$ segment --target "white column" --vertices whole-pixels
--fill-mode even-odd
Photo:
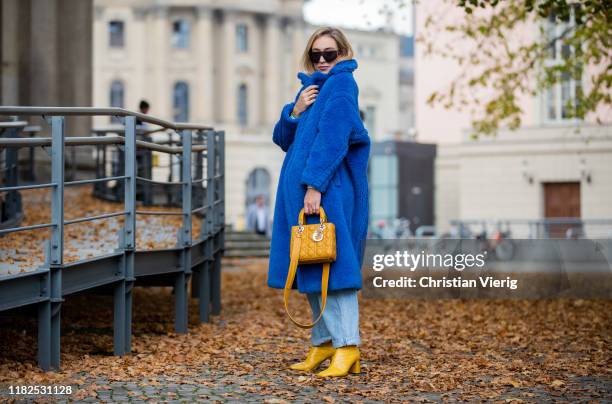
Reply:
[[[58,49],[59,44],[57,38],[57,25],[60,20],[58,14],[57,0],[37,2],[31,6],[30,34],[31,36],[30,59],[30,71],[31,77],[30,84],[30,88],[37,90],[31,92],[29,101],[34,105],[51,105],[58,102],[58,80],[59,76]]]
[[[202,122],[210,125],[214,124],[213,106],[214,104],[214,89],[213,64],[215,61],[213,50],[213,13],[211,8],[207,6],[199,6],[197,9],[197,18],[193,42],[193,46],[196,50],[197,70],[197,74],[196,85],[193,93],[194,113],[194,121]]]
[[[92,80],[93,84],[92,105],[98,107],[105,107],[109,106],[108,88],[109,88],[109,75],[105,70],[108,57],[108,47],[107,42],[108,40],[106,28],[105,10],[104,6],[94,5],[93,32],[93,49],[95,50],[92,54],[93,73]],[[105,116],[97,116],[93,118],[93,127],[108,125],[109,118]]]
[[[300,66],[301,62],[301,57],[306,45],[307,38],[305,37],[304,28],[304,24],[302,20],[296,18],[291,20],[291,25],[294,27],[292,41],[293,39],[293,44],[292,49],[293,65],[290,67],[296,72],[292,78],[294,85],[295,90],[299,89],[300,86],[299,79],[296,77],[297,71],[301,71],[305,69]]]
[[[156,6],[153,10],[152,22],[153,32],[149,45],[152,52],[152,58],[150,59],[152,63],[151,70],[153,73],[153,82],[149,84],[154,88],[152,105],[151,106],[151,113],[169,120],[173,120],[172,101],[170,98],[172,93],[173,83],[168,82],[166,58],[169,56],[169,47],[168,10],[166,6]]]
[[[132,10],[133,15],[132,26],[127,28],[131,62],[134,66],[134,70],[129,76],[133,78],[134,82],[129,84],[131,89],[126,100],[126,108],[132,110],[137,110],[140,99],[145,99],[152,103],[151,95],[151,87],[148,83],[146,71],[147,49],[147,42],[146,27],[147,23],[146,14],[146,9],[142,7],[134,7]],[[159,106],[155,106],[157,112]],[[131,31],[132,35],[128,35]]]
[[[265,28],[264,50],[262,53],[264,60],[261,66],[264,66],[264,85],[262,93],[263,97],[262,102],[259,104],[263,106],[262,117],[262,123],[267,126],[274,125],[278,117],[281,108],[283,104],[281,98],[281,68],[286,68],[282,63],[282,54],[284,45],[281,41],[281,34],[280,29],[281,21],[276,15],[272,14],[267,16]]]
[[[264,31],[258,22],[255,14],[249,14],[248,21],[248,56],[245,56],[248,72],[246,78],[246,82],[248,90],[247,103],[248,101],[248,133],[256,133],[260,131],[264,122],[263,115],[263,106],[260,101],[264,88],[263,71],[266,67],[260,60],[259,56],[266,47],[264,44]]]
[[[223,26],[222,30],[224,39],[222,53],[222,63],[219,70],[223,72],[222,76],[222,104],[221,117],[224,124],[232,125],[236,124],[236,95],[237,91],[235,73],[235,61],[236,45],[235,41],[236,21],[236,16],[234,11],[224,9]]]

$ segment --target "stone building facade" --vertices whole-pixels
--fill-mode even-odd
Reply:
[[[296,73],[301,70],[299,62],[309,35],[317,28],[304,21],[302,13],[303,0],[260,0],[248,2],[229,0],[204,1],[184,0],[147,1],[139,0],[94,0],[94,26],[93,97],[95,106],[119,106],[136,111],[140,99],[146,99],[151,105],[150,114],[169,120],[199,122],[211,125],[226,132],[227,202],[227,223],[243,228],[246,205],[262,192],[273,210],[276,187],[284,154],[272,141],[272,130],[284,104],[292,101],[301,84]],[[354,73],[360,88],[360,104],[373,140],[385,138],[408,132],[408,128],[401,128],[399,103],[401,95],[399,86],[400,56],[399,35],[383,31],[375,32],[344,29],[355,51],[359,67]],[[96,126],[108,126],[109,117],[94,120]]]

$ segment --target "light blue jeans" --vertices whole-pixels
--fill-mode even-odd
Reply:
[[[360,345],[359,326],[358,299],[358,291],[354,289],[348,289],[346,290],[332,291],[328,292],[326,308],[323,313],[322,319],[311,329],[311,342],[313,346],[317,346],[332,340],[332,345],[336,348],[351,345]],[[307,297],[311,307],[313,322],[319,316],[321,305],[321,293],[308,293]]]

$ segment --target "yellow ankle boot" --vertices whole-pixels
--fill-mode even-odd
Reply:
[[[346,346],[337,349],[332,358],[329,368],[316,374],[321,377],[338,376],[345,376],[349,373],[360,373],[360,352],[357,346]]]
[[[312,346],[309,351],[304,361],[291,365],[290,368],[294,370],[307,371],[312,370],[316,368],[325,360],[333,356],[335,351],[335,349],[332,345],[330,341],[319,346]]]

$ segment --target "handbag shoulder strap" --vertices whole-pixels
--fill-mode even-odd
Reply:
[[[326,306],[326,302],[329,276],[330,264],[329,262],[323,264],[323,270],[321,288],[322,306],[318,317],[314,322],[307,324],[300,323],[293,318],[289,312],[288,304],[289,296],[296,275],[301,241],[301,237],[298,236],[294,238],[293,248],[290,255],[291,259],[288,273],[284,290],[284,304],[286,313],[294,324],[301,328],[306,329],[311,328],[321,319]]]

